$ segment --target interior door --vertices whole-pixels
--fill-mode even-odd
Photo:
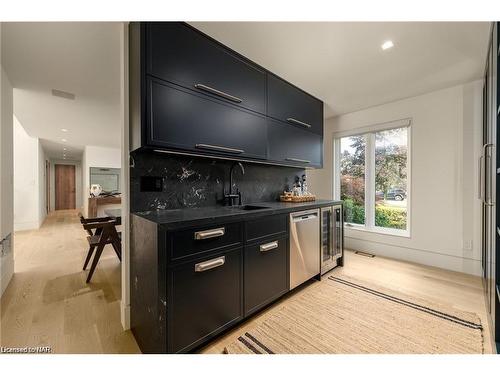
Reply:
[[[50,164],[48,160],[46,160],[45,163],[45,203],[46,213],[48,214],[50,210]]]
[[[75,179],[75,165],[67,165],[55,164],[55,210],[75,209],[76,204],[75,200],[76,196]]]

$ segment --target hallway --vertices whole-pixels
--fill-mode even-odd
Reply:
[[[120,264],[111,246],[106,247],[90,284],[85,283],[86,273],[82,268],[88,247],[85,233],[79,221],[77,210],[50,212],[40,230],[24,231],[15,233],[14,240],[15,274],[1,300],[1,323],[0,336],[1,346],[12,347],[29,347],[48,346],[52,348],[52,353],[135,353],[139,350],[130,331],[124,332],[120,323],[121,273]]]

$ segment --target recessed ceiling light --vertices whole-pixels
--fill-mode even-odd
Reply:
[[[68,149],[64,147],[63,150],[66,151]]]
[[[68,129],[64,128],[62,128],[61,131],[64,132],[68,132]]]
[[[381,47],[383,49],[381,50],[386,50],[391,48],[394,47],[394,43],[390,40],[388,40],[384,42]]]
[[[67,140],[65,139],[61,139],[62,142],[67,142]]]

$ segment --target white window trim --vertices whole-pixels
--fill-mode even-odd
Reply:
[[[333,195],[335,200],[340,200],[340,138],[356,135],[366,135],[365,163],[365,224],[348,223],[345,227],[346,230],[364,231],[379,234],[411,238],[411,192],[412,146],[411,148],[412,119],[407,118],[398,120],[361,127],[356,128],[352,130],[333,132]],[[375,226],[375,177],[374,173],[375,167],[375,132],[397,128],[408,127],[407,138],[407,208],[407,230],[379,227]],[[370,153],[371,157],[367,157]]]

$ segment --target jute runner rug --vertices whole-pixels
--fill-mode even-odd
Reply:
[[[245,333],[224,349],[227,354],[296,354],[319,353],[456,353],[483,353],[483,338],[481,321],[476,314],[436,304],[394,291],[378,287],[345,276],[339,277],[331,276],[324,282],[318,283],[299,295],[262,323]]]

